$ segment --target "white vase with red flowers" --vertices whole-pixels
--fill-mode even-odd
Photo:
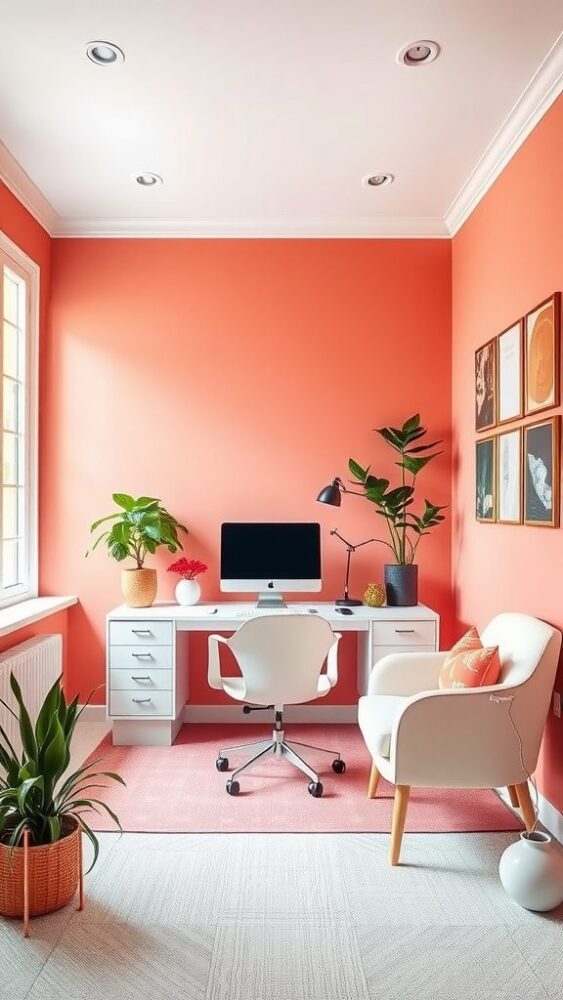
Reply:
[[[196,559],[190,559],[182,557],[168,567],[168,571],[177,574],[180,578],[175,588],[175,596],[178,604],[184,606],[192,606],[197,604],[201,596],[201,588],[199,583],[196,578],[200,574],[206,571],[208,567],[202,562]]]

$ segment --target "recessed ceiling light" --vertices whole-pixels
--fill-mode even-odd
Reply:
[[[380,187],[392,184],[395,178],[391,173],[377,173],[379,174],[367,175],[363,180],[363,185],[371,187]]]
[[[163,182],[163,178],[159,175],[149,172],[145,172],[134,176],[135,180],[140,186],[149,187],[164,183]]]
[[[123,51],[116,44],[105,41],[92,41],[87,44],[86,49],[86,53],[89,59],[97,65],[103,66],[107,66],[118,63],[123,63],[125,58]]]
[[[427,40],[421,40],[412,42],[402,48],[397,55],[397,61],[409,67],[426,65],[434,61],[438,56],[440,52],[440,46],[435,41]]]

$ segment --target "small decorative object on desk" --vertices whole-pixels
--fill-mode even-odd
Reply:
[[[364,594],[364,603],[370,607],[382,607],[385,602],[385,588],[380,584],[370,583],[368,586]]]
[[[176,585],[175,592],[176,600],[179,605],[190,606],[197,604],[201,596],[201,588],[199,582],[195,579],[197,575],[206,571],[208,567],[202,562],[196,559],[190,559],[182,557],[168,567],[168,572],[172,572],[177,574],[181,577]]]
[[[418,515],[412,512],[417,475],[426,465],[441,453],[435,450],[441,442],[419,443],[428,432],[420,423],[420,414],[415,414],[399,428],[390,426],[377,429],[377,433],[400,457],[396,464],[401,470],[401,484],[391,488],[389,479],[376,476],[353,460],[349,459],[349,470],[360,490],[349,490],[338,477],[321,491],[317,498],[320,502],[340,507],[342,492],[365,497],[376,508],[376,512],[385,520],[388,539],[376,539],[392,551],[395,562],[384,566],[387,606],[410,606],[418,604],[418,572],[415,559],[420,540],[445,519],[442,513],[445,507],[431,503],[427,498],[424,502],[424,510]]]
[[[520,839],[505,850],[501,858],[499,870],[501,882],[508,895],[521,907],[535,911],[546,911],[554,909],[563,901],[563,852],[552,843],[552,838],[546,833],[536,830],[520,833]]]
[[[154,554],[158,547],[166,546],[171,554],[182,548],[178,535],[178,529],[187,533],[187,529],[163,508],[159,499],[143,496],[136,499],[128,494],[116,493],[111,497],[120,510],[98,520],[93,523],[90,530],[94,533],[103,523],[114,522],[103,531],[92,545],[92,552],[101,541],[106,545],[110,556],[120,562],[131,557],[136,563],[135,568],[122,570],[121,591],[128,607],[148,607],[153,604],[157,593],[156,569],[143,567],[147,554]]]

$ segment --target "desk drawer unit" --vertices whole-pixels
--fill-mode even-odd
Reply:
[[[173,710],[173,693],[170,689],[166,691],[158,690],[143,691],[139,690],[110,690],[110,715],[120,717],[159,717],[170,718]]]
[[[410,646],[430,646],[433,650],[436,637],[436,625],[435,621],[406,620],[402,621],[372,622],[372,643],[374,647],[383,646],[397,646],[406,647],[406,652]]]
[[[172,670],[153,670],[142,668],[136,669],[110,669],[110,691],[131,690],[135,689],[140,691],[149,690],[172,690]]]
[[[118,669],[143,668],[154,670],[171,670],[173,665],[172,660],[172,645],[164,646],[157,645],[151,646],[110,645],[109,652],[109,663],[110,671]]]
[[[161,645],[172,645],[173,637],[172,621],[136,621],[112,621],[109,625],[109,638],[110,648],[117,645],[140,645],[144,646]]]
[[[369,636],[363,641],[358,659],[358,689],[360,696],[368,693],[369,676],[376,663],[385,656],[390,654],[414,652],[434,652],[438,646],[438,625],[436,620],[405,619],[400,620],[372,621]]]
[[[172,621],[136,620],[109,621],[107,663],[108,713],[111,718],[137,719],[145,717],[173,718],[176,710],[174,657],[175,653],[174,627]]]

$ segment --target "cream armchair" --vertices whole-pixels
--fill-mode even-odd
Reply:
[[[367,796],[375,797],[380,775],[395,785],[390,864],[398,864],[411,787],[492,788],[507,785],[514,805],[519,803],[528,830],[536,822],[526,777],[535,769],[557,668],[562,633],[543,622],[527,615],[506,613],[494,618],[481,635],[484,646],[498,646],[502,669],[498,684],[477,689],[438,689],[439,672],[447,653],[405,653],[386,656],[375,665],[371,674],[368,694],[359,701],[359,724],[373,761]]]

